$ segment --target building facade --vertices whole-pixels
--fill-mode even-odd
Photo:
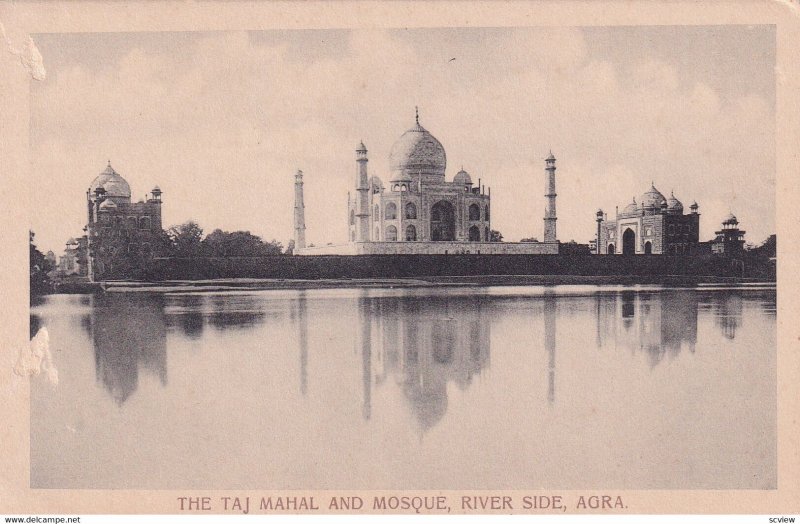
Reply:
[[[123,278],[131,275],[143,267],[158,249],[163,233],[161,216],[162,192],[157,185],[146,198],[136,202],[131,202],[131,190],[126,180],[112,168],[109,161],[108,167],[94,179],[86,193],[87,211],[87,225],[88,275],[91,280],[100,280],[108,278]]]
[[[353,193],[347,195],[348,243],[297,249],[294,253],[303,255],[320,254],[438,254],[461,253],[506,254],[557,254],[558,250],[555,225],[555,158],[551,154],[547,161],[548,179],[546,189],[548,204],[545,220],[545,242],[523,243],[491,242],[491,190],[477,181],[462,167],[450,181],[446,179],[447,156],[444,147],[433,135],[420,125],[418,111],[415,124],[393,144],[390,154],[390,172],[385,182],[369,172],[368,150],[362,142],[356,148],[356,174]],[[295,179],[295,244],[300,245],[299,233],[305,231],[302,213],[302,180]]]
[[[651,188],[642,195],[638,204],[635,198],[611,221],[601,209],[597,211],[596,253],[603,255],[631,255],[635,254],[678,255],[694,253],[699,243],[699,220],[698,205],[695,201],[690,207],[690,212],[685,214],[683,205],[673,194],[667,199],[651,183]]]

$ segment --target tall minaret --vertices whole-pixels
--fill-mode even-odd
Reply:
[[[557,242],[556,223],[556,196],[555,183],[556,159],[551,151],[546,160],[547,181],[546,188],[547,207],[544,219],[544,242]]]
[[[360,142],[356,150],[356,158],[358,166],[356,183],[357,199],[355,207],[356,225],[356,242],[365,242],[369,241],[369,213],[370,209],[369,202],[369,186],[367,165],[368,161],[367,154],[367,150],[363,142]]]
[[[306,247],[305,240],[304,202],[303,197],[303,172],[299,169],[295,176],[295,196],[294,219],[294,230],[295,249],[301,249]]]

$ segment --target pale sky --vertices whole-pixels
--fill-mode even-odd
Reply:
[[[595,234],[595,211],[601,207],[611,215],[647,190],[652,182],[668,197],[671,189],[687,208],[695,199],[701,207],[701,240],[710,239],[728,211],[737,215],[749,241],[759,243],[775,230],[775,26],[651,27],[277,31],[258,32],[41,34],[32,36],[44,59],[46,80],[31,83],[32,202],[37,206],[31,222],[40,249],[61,252],[68,237],[80,235],[86,220],[85,191],[108,160],[129,181],[135,201],[157,184],[163,189],[164,227],[194,218],[205,229],[245,230],[286,244],[292,235],[293,173],[300,167],[305,174],[307,240],[316,245],[347,240],[347,193],[355,187],[355,145],[362,139],[369,151],[371,173],[387,180],[391,144],[414,123],[414,106],[420,106],[420,123],[441,141],[447,153],[447,180],[462,167],[492,189],[492,225],[511,241],[528,236],[542,237],[544,207],[544,160],[551,148],[557,159],[558,237],[586,243]]]

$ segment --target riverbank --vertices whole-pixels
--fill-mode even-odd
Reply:
[[[247,278],[195,280],[170,280],[158,282],[118,281],[73,283],[58,286],[55,292],[69,294],[83,294],[107,292],[194,292],[254,290],[292,289],[378,288],[406,288],[440,286],[480,287],[487,286],[621,285],[625,286],[652,285],[691,287],[702,285],[746,285],[761,284],[774,287],[774,282],[728,277],[669,275],[643,276],[639,275],[611,276],[564,275],[483,275],[479,276],[433,276],[421,278],[367,279],[269,279]]]

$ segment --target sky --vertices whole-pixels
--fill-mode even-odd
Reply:
[[[31,222],[39,249],[61,253],[67,238],[81,235],[86,221],[85,191],[108,162],[130,183],[135,201],[157,184],[162,190],[164,227],[195,219],[208,234],[215,229],[242,230],[286,244],[292,236],[294,172],[304,170],[307,241],[316,245],[347,241],[347,193],[355,188],[355,147],[361,139],[368,148],[370,174],[388,180],[388,157],[393,142],[414,123],[414,107],[419,106],[421,124],[442,142],[447,154],[447,180],[462,167],[492,190],[492,225],[509,241],[543,236],[545,158],[551,150],[557,158],[558,239],[588,243],[596,231],[595,213],[599,207],[612,216],[654,184],[667,198],[672,190],[687,208],[695,199],[701,208],[701,240],[709,240],[729,211],[737,215],[748,241],[758,244],[775,231],[775,26],[625,26],[580,28],[486,28],[310,30],[243,32],[38,34],[32,36],[43,57],[47,78],[31,82],[32,201],[37,203]]]

